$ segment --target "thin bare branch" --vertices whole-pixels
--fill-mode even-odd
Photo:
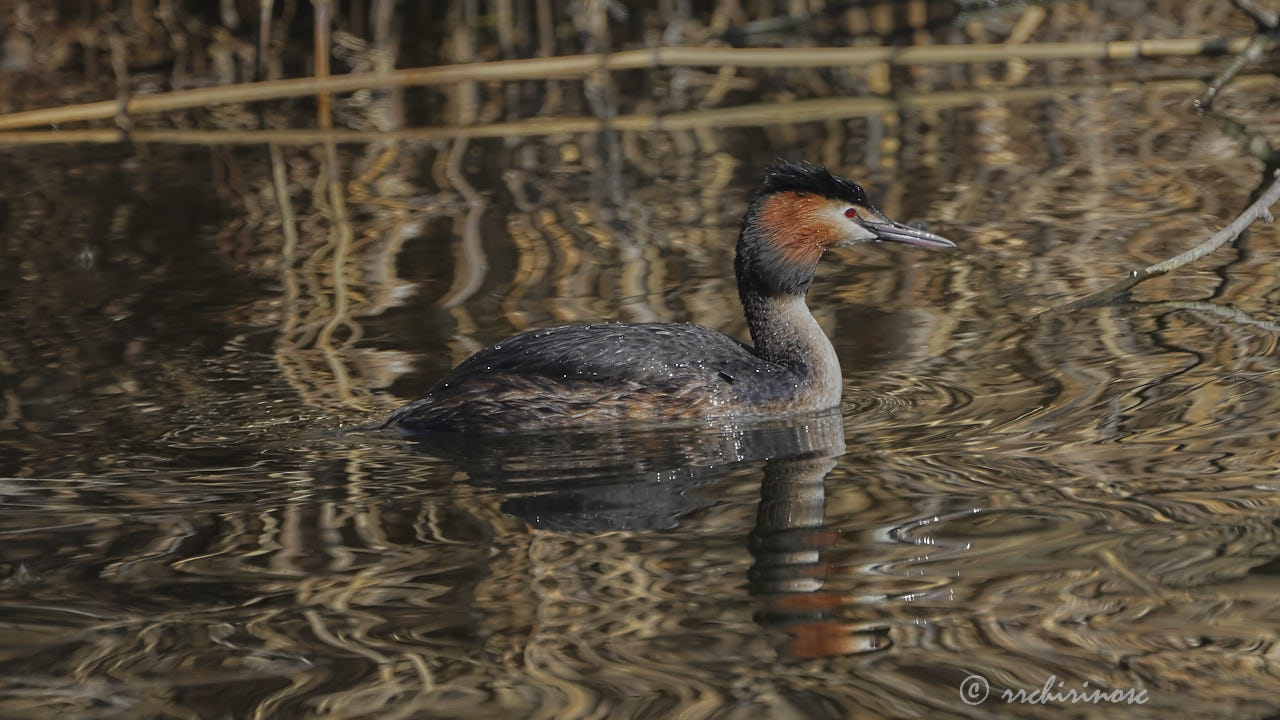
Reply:
[[[1160,276],[1209,255],[1225,244],[1235,241],[1258,218],[1269,222],[1273,220],[1270,209],[1280,198],[1280,171],[1276,171],[1270,186],[1231,223],[1201,243],[1174,257],[1138,270],[1132,271],[1129,276],[1097,292],[1042,312],[1038,318],[1058,315],[1089,307],[1113,304],[1122,298],[1124,294],[1138,284],[1154,277]]]
[[[1252,18],[1262,31],[1274,31],[1280,28],[1280,14],[1264,6],[1256,0],[1232,0],[1234,5]]]
[[[1275,47],[1277,30],[1280,29],[1280,15],[1254,0],[1232,0],[1236,7],[1251,17],[1258,26],[1259,32],[1252,37],[1247,44],[1232,60],[1208,85],[1203,93],[1195,102],[1196,109],[1202,113],[1210,111],[1217,94],[1246,67],[1257,60],[1266,52]]]
[[[1231,62],[1211,81],[1198,99],[1194,102],[1198,111],[1204,113],[1210,111],[1218,93],[1240,73],[1245,68],[1275,46],[1275,38],[1268,34],[1260,33],[1251,38],[1247,46],[1233,58]]]

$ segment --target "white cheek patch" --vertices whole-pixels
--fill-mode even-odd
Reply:
[[[838,244],[850,244],[878,240],[878,235],[864,227],[855,219],[845,217],[844,212],[850,206],[843,204],[832,204],[827,211],[828,220],[833,227],[837,228],[837,237],[841,238]]]
[[[879,239],[878,235],[852,220],[846,220],[847,223],[852,226],[849,234],[850,238],[850,242],[866,242]]]

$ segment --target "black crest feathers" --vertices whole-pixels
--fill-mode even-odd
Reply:
[[[756,197],[760,197],[779,192],[793,192],[808,193],[861,205],[870,205],[864,189],[853,181],[834,175],[824,168],[803,162],[795,162],[779,159],[766,169],[764,182]]]

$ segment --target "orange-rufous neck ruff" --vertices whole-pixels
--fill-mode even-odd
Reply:
[[[797,264],[816,265],[826,248],[838,242],[842,236],[840,231],[832,222],[832,204],[829,199],[813,194],[787,191],[774,193],[765,200],[759,215],[759,222],[769,240],[779,248],[784,259]]]

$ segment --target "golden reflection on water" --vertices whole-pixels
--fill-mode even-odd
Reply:
[[[335,169],[313,148],[116,151],[16,151],[6,184],[0,356],[0,540],[0,714],[22,717],[643,717],[1052,716],[1264,716],[1276,703],[1277,414],[1280,404],[1274,324],[1280,240],[1274,226],[1258,226],[1235,247],[1139,288],[1132,303],[1037,319],[1037,312],[1184,249],[1234,217],[1257,182],[1256,166],[1214,128],[1186,110],[1197,84],[1150,82],[1109,91],[791,124],[342,147]],[[738,219],[761,168],[777,154],[810,158],[864,180],[889,216],[925,219],[962,246],[950,255],[870,246],[825,258],[810,304],[839,349],[848,382],[841,414],[779,423],[426,442],[334,432],[409,399],[473,350],[518,330],[574,321],[694,321],[745,336],[729,266]],[[671,105],[738,92],[855,93],[886,79],[790,70],[785,78],[673,71]],[[1150,691],[1146,706],[964,705],[959,682],[977,672],[995,688],[1039,688],[1047,679]],[[1084,62],[982,67],[965,82],[989,90],[1089,73],[1142,81],[1153,66],[1110,68]],[[1268,130],[1275,80],[1264,78],[1217,101],[1236,116]],[[474,87],[448,100],[471,123],[501,110],[496,96]],[[920,67],[895,80],[921,89],[949,87],[949,67]],[[1034,27],[1065,38],[1075,12],[1056,4]],[[1003,40],[999,19],[965,29],[971,41]],[[1191,60],[1161,64],[1162,77],[1196,77]],[[566,83],[546,102],[576,102]],[[1216,310],[1156,301],[1212,301]],[[337,208],[326,175],[341,181]]]

